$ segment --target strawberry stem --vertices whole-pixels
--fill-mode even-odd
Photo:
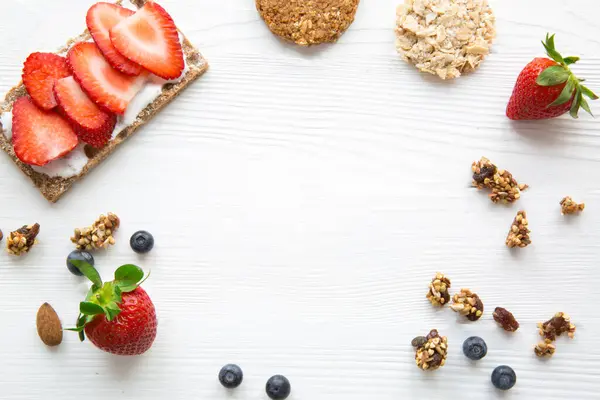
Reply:
[[[579,109],[582,108],[588,113],[593,116],[588,103],[584,96],[592,100],[598,99],[598,96],[589,89],[581,84],[584,80],[576,77],[568,66],[576,63],[581,58],[574,56],[564,57],[555,49],[555,34],[547,34],[545,41],[542,42],[548,56],[558,64],[551,66],[541,72],[536,81],[538,85],[546,87],[565,84],[564,88],[557,98],[547,107],[559,106],[571,101],[570,115],[574,118],[578,118]]]

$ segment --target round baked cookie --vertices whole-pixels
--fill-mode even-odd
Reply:
[[[335,42],[354,20],[359,0],[256,0],[256,6],[261,16],[269,28],[274,34],[303,46],[331,42]]]
[[[495,18],[487,0],[407,0],[397,8],[396,39],[396,47],[398,51],[406,61],[414,65],[421,71],[436,75],[442,79],[450,79],[458,77],[463,73],[476,69],[490,51],[491,44],[495,36]]]

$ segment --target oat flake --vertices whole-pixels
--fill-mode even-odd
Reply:
[[[396,38],[396,47],[398,51],[406,61],[413,64],[421,71],[436,75],[442,79],[450,79],[458,77],[463,73],[475,70],[489,52],[495,33],[495,18],[487,0],[407,0],[397,8]]]

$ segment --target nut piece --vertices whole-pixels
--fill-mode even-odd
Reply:
[[[414,65],[421,71],[436,75],[442,79],[451,79],[461,76],[461,74],[475,70],[489,52],[495,33],[495,18],[487,0],[405,0],[403,4],[397,7],[396,36],[396,49],[405,61]]]
[[[8,254],[19,256],[28,252],[37,242],[36,237],[39,233],[40,225],[36,223],[32,225],[25,225],[17,230],[10,233],[7,238],[6,247]]]
[[[560,203],[561,207],[561,213],[564,215],[571,214],[575,214],[580,212],[584,210],[585,206],[585,204],[583,203],[579,204],[574,201],[573,200],[570,196],[567,196],[562,199]]]
[[[566,314],[562,312],[558,312],[549,320],[543,323],[538,323],[539,333],[541,336],[552,341],[556,340],[556,336],[557,337],[566,332],[570,338],[573,338],[576,328],[574,324],[570,322],[570,317]]]
[[[517,214],[512,224],[506,239],[506,246],[510,248],[520,247],[521,248],[527,247],[531,242],[529,234],[531,233],[528,227],[528,221],[526,216],[526,212],[521,210]]]
[[[450,305],[450,307],[453,311],[458,312],[465,317],[471,321],[475,321],[479,319],[482,315],[484,308],[483,304],[481,300],[477,294],[473,293],[468,289],[463,288],[461,291],[453,296],[453,304]]]
[[[482,157],[479,161],[473,162],[472,166],[473,178],[472,185],[480,190],[485,188],[493,191],[489,196],[492,202],[496,203],[501,202],[505,204],[517,201],[520,197],[522,191],[529,187],[525,184],[519,184],[514,178],[511,173],[505,170],[498,169],[489,159]]]
[[[120,224],[119,218],[114,214],[109,212],[107,216],[102,215],[94,222],[92,226],[81,229],[75,229],[74,234],[70,239],[76,246],[77,249],[90,251],[91,250],[104,249],[111,245],[115,245],[114,233],[118,228]]]
[[[39,309],[37,314],[36,321],[37,331],[40,338],[47,346],[57,346],[62,342],[63,336],[62,326],[59,317],[55,311],[48,303],[44,303]]]
[[[0,242],[3,238],[3,234],[1,230],[0,231]]]
[[[449,288],[451,287],[451,283],[449,279],[443,274],[438,272],[432,280],[429,286],[429,290],[426,296],[433,306],[442,306],[450,301]]]
[[[552,344],[552,340],[546,339],[545,340],[539,343],[534,347],[534,351],[537,356],[540,357],[550,357],[554,354],[556,350],[556,345]]]
[[[434,329],[430,331],[426,338],[426,342],[416,349],[415,358],[417,366],[423,370],[434,370],[439,368],[444,365],[446,361],[448,348],[447,339],[445,336],[439,336],[438,331]]]
[[[501,326],[505,331],[514,332],[519,328],[519,324],[514,317],[513,314],[504,308],[496,307],[493,313],[493,317],[496,322],[501,325]]]
[[[256,8],[271,31],[282,38],[304,46],[336,41],[354,20],[359,0],[256,0]]]

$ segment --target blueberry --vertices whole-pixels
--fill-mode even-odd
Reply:
[[[510,366],[502,365],[495,368],[491,376],[491,381],[495,387],[501,390],[508,390],[512,388],[516,383],[517,378],[514,371]]]
[[[154,238],[149,232],[141,230],[133,234],[130,240],[130,245],[133,250],[137,253],[147,253],[153,248],[154,244]]]
[[[473,336],[466,339],[463,344],[463,352],[468,359],[475,360],[479,360],[486,356],[487,352],[487,346],[485,342],[481,337]]]
[[[83,276],[83,274],[75,265],[70,262],[72,260],[77,260],[84,261],[93,266],[95,262],[92,254],[86,251],[78,250],[74,250],[68,255],[66,263],[67,267],[72,274],[79,276]]]
[[[290,394],[291,390],[291,386],[289,380],[285,377],[281,375],[275,375],[270,378],[267,382],[266,387],[266,392],[269,397],[274,400],[283,400],[287,398]]]
[[[231,389],[238,387],[242,383],[243,377],[243,373],[241,369],[238,365],[232,364],[227,364],[220,370],[219,375],[219,380],[222,385],[226,388]]]

